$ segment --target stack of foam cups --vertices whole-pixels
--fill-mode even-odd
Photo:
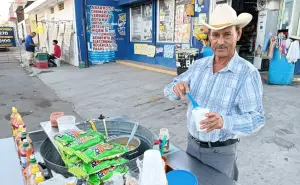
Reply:
[[[164,166],[160,152],[157,150],[147,150],[144,154],[143,164],[142,171],[140,174],[140,180],[139,178],[140,185],[167,185],[167,181],[165,172],[164,167]]]

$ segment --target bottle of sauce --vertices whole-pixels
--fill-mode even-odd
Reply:
[[[27,140],[28,139],[24,139],[23,144],[19,151],[19,153],[21,161],[21,165],[24,169],[28,166],[30,162],[30,157],[32,153],[33,155],[33,149],[29,144]]]
[[[23,128],[27,127],[26,126],[22,119],[20,115],[18,116],[17,117],[14,123],[13,124],[14,129],[15,131],[15,135],[16,135],[21,132],[22,132]]]
[[[38,172],[36,176],[35,181],[36,184],[34,185],[39,185],[41,183],[45,181],[44,177],[43,177],[41,172]]]
[[[15,142],[18,147],[21,145],[23,145],[23,143],[24,139],[28,139],[27,140],[32,147],[32,141],[29,136],[29,135],[26,130],[26,128],[23,128],[22,132],[18,133],[15,137]],[[19,126],[22,127],[24,126]]]
[[[28,166],[27,161],[27,157],[26,148],[27,144],[25,143],[19,148],[19,152],[18,152],[19,154],[22,168],[24,168],[24,169]]]
[[[32,171],[35,165],[37,165],[37,162],[35,156],[32,154],[30,157],[30,161],[28,167],[23,171],[23,175],[26,181],[27,178],[28,180],[31,175],[32,175]]]
[[[159,141],[159,149],[161,150],[164,138],[166,135],[166,140],[164,148],[164,153],[166,153],[170,151],[170,147],[169,136],[169,132],[167,128],[161,128],[160,130],[159,139],[160,143]]]
[[[35,180],[37,176],[38,173],[40,173],[39,169],[37,164],[34,164],[32,167],[31,171],[31,175],[27,178],[26,182],[28,182],[25,184],[30,185],[36,185],[36,180]]]
[[[26,130],[23,129],[23,132],[20,133],[16,136],[16,144],[17,150],[20,151],[22,151],[20,150],[24,147],[23,146],[25,139],[27,143],[28,142],[30,147],[33,150],[32,140],[30,139],[26,131]],[[18,135],[21,135],[20,139],[17,138],[17,136],[19,137]],[[19,152],[19,158],[20,156],[20,152]]]
[[[13,136],[15,136],[15,131],[16,133],[14,126],[14,124],[18,116],[20,116],[20,115],[15,107],[12,107],[12,113],[10,117],[10,122],[12,130]]]

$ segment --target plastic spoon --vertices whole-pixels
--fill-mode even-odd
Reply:
[[[200,107],[199,105],[194,99],[189,92],[188,94],[187,92],[187,95],[192,104],[194,110],[195,109],[197,108]]]
[[[137,129],[139,125],[140,124],[136,123],[135,124],[132,131],[126,146],[127,148],[133,138]]]
[[[165,135],[162,142],[161,150],[160,151],[161,155],[163,155],[165,146],[166,144],[167,136]]]
[[[103,121],[104,128],[105,130],[105,134],[108,140],[108,133],[106,123],[105,117],[101,114],[98,119]]]
[[[108,137],[108,133],[106,123],[106,121],[104,117],[103,122],[106,136],[107,139]]]

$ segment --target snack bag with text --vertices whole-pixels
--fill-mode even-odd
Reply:
[[[83,178],[87,178],[90,175],[98,172],[104,169],[111,167],[122,165],[127,163],[129,161],[123,158],[117,158],[115,159],[108,160],[102,161],[93,161],[89,163],[83,163],[69,169],[69,172],[76,176],[77,177]]]
[[[129,151],[128,150],[125,146],[115,143],[110,142],[106,143],[101,143],[96,145],[89,148],[84,151],[79,151],[75,152],[76,155],[86,163],[88,163],[94,160],[100,160],[100,161],[114,158],[119,157],[125,153]]]
[[[114,167],[102,170],[96,173],[89,176],[88,183],[90,185],[98,185],[104,182],[108,181],[112,178],[114,174],[119,174],[123,175],[127,173],[129,169],[127,166],[123,165],[120,165],[122,166]]]
[[[78,137],[77,139],[70,143],[64,146],[58,145],[59,148],[67,154],[70,155],[72,155],[76,152],[74,151],[78,151],[86,149],[99,143],[105,142],[106,140],[105,136],[102,133],[90,130],[88,133]]]

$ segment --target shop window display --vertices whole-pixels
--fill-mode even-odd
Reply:
[[[130,10],[130,37],[131,42],[152,42],[152,4],[148,3],[148,4],[141,5],[133,7]]]
[[[186,15],[187,4],[191,1],[187,0],[158,0],[158,6],[157,33],[157,42],[168,42],[185,43],[189,43],[190,37],[191,26],[190,23],[190,17]]]

